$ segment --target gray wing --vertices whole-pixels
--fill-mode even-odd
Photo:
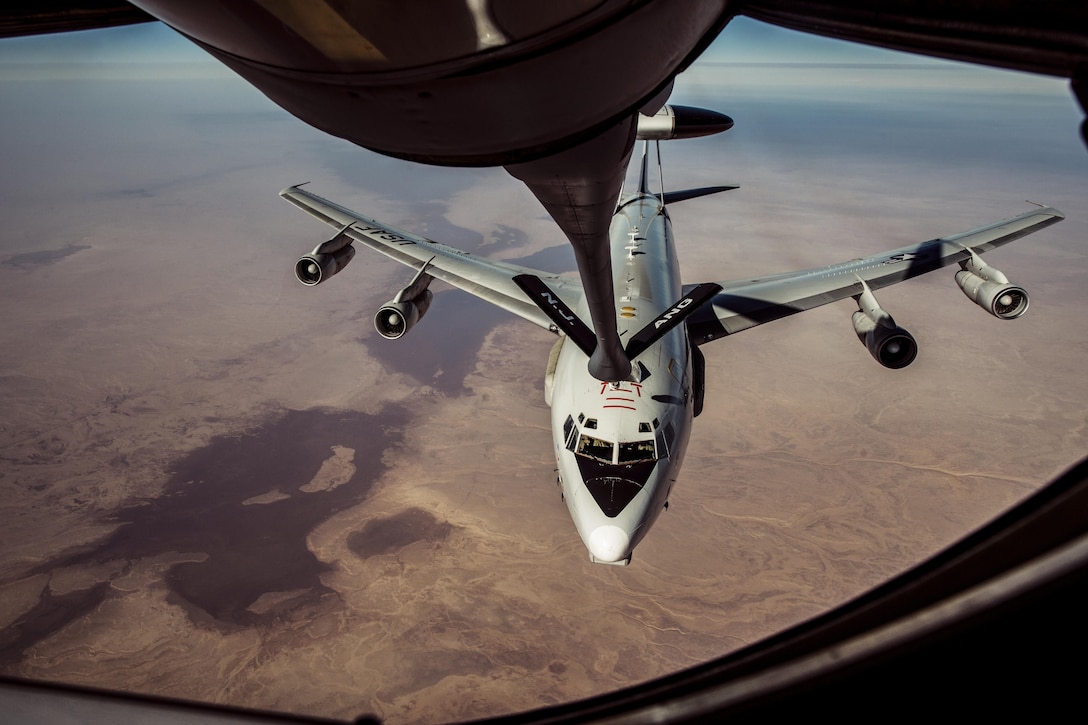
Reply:
[[[1062,220],[1064,215],[1052,207],[1042,207],[1017,216],[960,233],[820,268],[751,279],[721,282],[722,291],[690,318],[688,325],[692,340],[700,344],[802,311],[861,294],[864,282],[872,289],[879,289],[969,259],[971,252],[982,253],[1011,242]]]
[[[572,308],[576,307],[583,293],[579,284],[559,275],[475,256],[467,252],[441,244],[366,217],[296,186],[292,186],[280,192],[281,197],[355,241],[365,245],[419,272],[425,265],[428,274],[551,331],[555,331],[554,325],[511,279],[516,275],[529,274],[539,277]]]

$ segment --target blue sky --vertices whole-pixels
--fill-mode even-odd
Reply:
[[[7,39],[0,43],[0,62],[209,62],[214,62],[192,44],[162,24],[153,23],[81,32]],[[720,62],[900,63],[926,61],[905,54],[791,31],[741,17],[733,20],[719,38],[704,55],[702,59]]]
[[[0,44],[0,63],[70,63],[123,62],[139,63],[154,62],[215,62],[187,40],[161,23],[150,23],[98,30],[4,39]]]
[[[987,92],[1050,97],[1068,105],[1071,113],[1077,113],[1066,80],[935,59],[795,32],[741,17],[733,20],[693,67],[682,76],[672,102],[688,103],[703,94],[720,99],[723,79],[732,93],[752,92],[763,95],[771,86],[795,100],[823,100],[831,97],[864,99],[870,91],[928,91],[960,89],[967,93]],[[0,80],[92,79],[233,78],[233,73],[167,26],[157,23],[100,30],[12,39],[0,41]]]
[[[82,32],[8,39],[0,43],[0,64],[25,63],[178,63],[217,64],[195,46],[162,24],[154,23]],[[938,61],[908,54],[791,31],[741,17],[733,20],[702,57],[702,61],[736,63],[825,63],[932,64]]]
[[[716,41],[701,57],[702,61],[741,63],[931,63],[935,61],[904,53],[802,33],[755,21],[745,17],[739,17],[732,20]]]

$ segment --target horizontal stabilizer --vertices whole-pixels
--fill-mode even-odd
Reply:
[[[705,303],[721,291],[722,287],[716,283],[704,283],[696,286],[631,338],[625,349],[628,358],[633,359],[682,322]]]
[[[717,186],[666,192],[663,194],[662,201],[666,205],[682,201],[709,195],[725,191],[733,190],[740,187],[736,185],[724,185]]]
[[[588,356],[592,356],[597,344],[596,336],[558,296],[552,292],[538,276],[527,274],[520,274],[513,277],[513,280],[557,327]]]

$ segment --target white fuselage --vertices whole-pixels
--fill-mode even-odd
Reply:
[[[686,326],[681,324],[633,360],[633,380],[618,384],[602,382],[588,374],[586,354],[563,338],[550,383],[553,439],[563,497],[577,529],[594,562],[627,563],[635,546],[640,542],[664,508],[687,447],[693,415],[692,366]],[[612,265],[619,335],[624,343],[681,297],[682,287],[667,213],[657,196],[641,194],[623,200],[610,225]],[[587,319],[587,309],[576,310],[582,319]]]

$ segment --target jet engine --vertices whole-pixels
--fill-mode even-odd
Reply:
[[[402,337],[423,317],[429,308],[433,299],[433,294],[428,288],[433,277],[425,272],[425,266],[416,276],[409,285],[399,291],[395,297],[381,307],[374,317],[374,325],[376,330],[382,337],[392,340]]]
[[[867,284],[862,282],[864,292],[855,298],[858,302],[859,310],[853,313],[852,320],[856,334],[875,360],[884,366],[893,369],[899,369],[907,366],[913,362],[917,354],[917,343],[908,331],[896,325],[890,314],[880,307]]]
[[[1026,312],[1029,302],[1028,294],[1023,288],[1010,283],[1007,277],[1000,271],[986,264],[977,253],[969,249],[971,257],[960,263],[962,269],[955,274],[956,283],[966,296],[993,316],[1005,320],[1018,318]]]
[[[353,259],[355,252],[351,238],[343,234],[337,236],[315,247],[311,253],[300,258],[295,266],[295,273],[300,282],[309,286],[317,285],[341,271]]]

